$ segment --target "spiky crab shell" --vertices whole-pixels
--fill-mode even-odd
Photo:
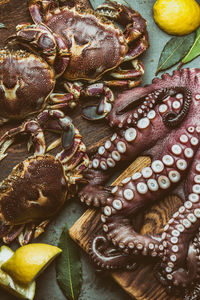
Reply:
[[[51,155],[41,155],[30,157],[14,167],[10,175],[1,183],[0,188],[1,192],[0,197],[0,202],[1,220],[7,224],[15,225],[18,224],[22,224],[47,219],[56,213],[61,207],[66,200],[66,198],[69,193],[68,184],[62,164],[58,159]]]
[[[17,51],[0,50],[0,116],[12,119],[21,119],[31,114],[41,111],[45,107],[49,94],[53,91],[55,84],[54,72],[50,66],[41,58],[30,53],[21,50]]]
[[[52,11],[45,16],[44,22],[54,33],[64,38],[67,42],[68,48],[71,53],[69,64],[64,74],[64,77],[69,80],[75,80],[82,79],[90,81],[94,81],[100,78],[107,71],[115,68],[123,61],[124,57],[128,50],[128,49],[123,32],[111,22],[106,19],[101,17],[91,10],[81,10],[81,8],[75,7],[71,8],[67,7],[62,7]]]

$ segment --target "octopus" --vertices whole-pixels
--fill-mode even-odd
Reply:
[[[91,158],[89,167],[84,174],[88,182],[79,192],[80,200],[90,206],[100,208],[103,235],[97,235],[91,238],[89,252],[92,259],[99,267],[106,269],[124,268],[129,269],[133,267],[137,257],[149,256],[157,260],[156,272],[158,280],[171,291],[185,291],[185,299],[195,299],[195,294],[199,295],[200,261],[200,155],[199,147],[200,143],[200,69],[195,68],[179,70],[175,70],[172,75],[164,73],[161,78],[154,78],[151,84],[144,87],[138,87],[118,94],[112,111],[108,114],[107,119],[114,132]],[[182,204],[167,223],[160,235],[140,234],[138,228],[132,222],[146,207],[164,198],[167,195],[176,195],[182,200]],[[124,179],[119,186],[109,187],[104,185],[114,171],[127,162],[133,161],[139,155],[148,155],[151,159],[151,165],[141,170]],[[190,298],[190,289],[194,291]]]

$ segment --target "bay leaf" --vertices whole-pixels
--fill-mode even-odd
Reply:
[[[177,63],[186,55],[193,44],[195,39],[195,34],[194,32],[188,35],[176,37],[172,37],[166,44],[163,49],[159,60],[157,70],[156,69],[156,74],[157,74],[161,71],[165,70],[171,67]]]
[[[59,240],[58,247],[62,249],[62,253],[57,260],[56,267],[56,275],[57,281],[62,291],[67,299],[74,300],[78,299],[82,283],[82,267],[80,258],[79,249],[75,243],[70,237],[68,232],[68,228],[69,227],[65,226]]]
[[[181,65],[187,63],[191,61],[195,58],[200,55],[200,27],[199,27],[196,32],[196,38],[192,46],[189,51],[186,55],[182,60]]]

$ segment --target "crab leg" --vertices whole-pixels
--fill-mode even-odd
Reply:
[[[131,79],[139,77],[143,75],[144,73],[144,67],[142,63],[137,60],[132,60],[131,63],[133,67],[133,69],[127,70],[125,70],[120,67],[118,67],[115,71],[110,73],[111,76],[117,79]]]
[[[35,25],[26,24],[22,23],[17,26],[17,30],[16,34],[9,37],[7,41],[9,45],[18,44],[22,45],[26,49],[31,52],[40,52],[45,58],[47,62],[51,65],[53,65],[55,61],[56,57],[56,53],[57,45],[56,41],[53,35],[49,29],[43,24]]]
[[[88,97],[98,97],[102,95],[103,95],[98,105],[99,106],[88,106],[84,108],[83,107],[82,113],[83,117],[89,120],[96,120],[104,118],[111,110],[112,108],[112,104],[114,101],[114,96],[112,90],[108,87],[102,82],[95,83],[87,86],[88,87],[84,87],[82,83],[78,82],[73,83],[65,81],[64,84],[65,89],[74,96],[74,99],[79,99],[81,95]]]
[[[127,61],[134,59],[140,55],[144,52],[145,52],[148,47],[149,47],[148,38],[148,34],[146,33],[138,40],[137,40],[132,44],[130,44],[128,52],[124,58],[124,62]]]
[[[110,88],[105,86],[106,87],[103,87],[104,96],[103,97],[100,101],[98,105],[99,106],[87,106],[83,108],[82,113],[83,117],[87,119],[88,120],[98,120],[103,118],[111,111],[113,102],[114,102],[114,95],[111,89]],[[88,87],[86,93],[89,96],[97,96],[96,91],[96,84],[95,84]]]
[[[70,53],[69,52],[67,42],[60,36],[52,32],[46,25],[42,24],[31,25],[29,24],[21,24],[16,27],[18,33],[8,38],[7,42],[12,45],[18,43],[23,46],[28,50],[32,52],[40,53],[50,65],[54,67],[55,75],[56,78],[62,75],[66,69],[69,62]]]
[[[71,93],[52,93],[49,98],[49,106],[47,106],[47,109],[54,109],[52,110],[60,109],[73,108],[77,105],[77,101],[76,100]]]
[[[36,238],[40,236],[45,230],[46,226],[49,224],[50,220],[44,220],[46,221],[42,221],[39,225],[37,225],[34,231],[34,238]]]
[[[126,41],[129,45],[129,50],[124,59],[124,61],[128,61],[133,59],[137,57],[143,53],[149,47],[148,36],[146,29],[146,21],[134,10],[123,5],[118,4],[113,1],[108,1],[97,8],[98,13],[114,20],[126,27],[124,34]]]
[[[110,0],[111,1],[107,1],[101,5],[96,9],[99,14],[106,17],[114,20],[122,25],[127,27],[126,28],[124,34],[126,38],[127,43],[129,43],[141,36],[146,30],[146,22],[140,15],[140,14],[129,7],[129,8],[123,5]]]
[[[62,161],[63,164],[67,164],[70,160],[75,154],[78,150],[80,146],[81,141],[81,137],[79,133],[76,132],[78,131],[75,127],[75,133],[73,142],[70,148],[66,148],[56,155],[56,159],[57,158]],[[84,149],[83,150],[84,152]]]
[[[131,89],[137,86],[141,83],[142,80],[140,79],[136,80],[114,80],[104,81],[107,86],[110,87],[116,87],[126,89]]]
[[[18,235],[20,235],[24,228],[24,225],[17,225],[13,226],[13,227],[6,236],[3,237],[3,242],[7,244],[11,243]]]
[[[18,241],[21,246],[28,244],[33,237],[34,239],[38,237],[44,232],[47,225],[49,224],[50,220],[46,220],[44,221],[43,221],[38,225],[37,226],[33,223],[29,223],[25,225],[25,230],[23,230],[24,228],[24,224],[20,233],[20,234],[16,232],[15,238],[14,236],[13,240],[17,237],[18,237]]]
[[[50,15],[52,10],[56,10],[57,8],[59,11],[59,1],[57,0],[29,0],[29,11],[34,22],[36,23],[40,23],[44,22],[46,18]],[[70,0],[66,3],[71,7],[73,7],[77,5],[77,4],[85,9],[92,8],[91,4],[89,0]]]
[[[49,13],[50,10],[53,9],[59,8],[59,4],[58,0],[30,0],[28,1],[29,7],[29,11],[34,22],[36,23],[40,23],[44,22],[44,16]]]
[[[44,135],[39,123],[34,120],[30,120],[25,122],[21,125],[6,132],[0,139],[0,144],[1,148],[0,159],[1,160],[7,155],[5,152],[13,143],[14,142],[17,135],[24,133],[31,134],[32,140],[33,145],[34,143],[35,153],[35,154],[39,155],[45,153],[45,147],[46,149]]]
[[[109,87],[116,87],[123,88],[127,88],[129,89],[139,85],[141,81],[141,77],[144,73],[144,67],[142,63],[140,61],[136,60],[132,60],[131,63],[133,67],[133,69],[125,70],[121,68],[120,67],[113,72],[112,71],[109,75],[117,79],[113,80],[104,81],[104,84]],[[130,80],[133,79],[135,80]]]
[[[75,133],[75,128],[73,124],[71,119],[65,115],[62,111],[58,110],[52,110],[48,109],[50,110],[45,110],[41,113],[38,115],[37,119],[40,125],[43,126],[45,125],[45,129],[50,130],[59,130],[57,129],[62,130],[62,140],[61,138],[62,143],[62,147],[66,149],[66,148],[70,148],[74,139]],[[49,121],[50,119],[54,119],[58,122],[56,122],[56,126],[54,126],[54,123],[50,123]]]

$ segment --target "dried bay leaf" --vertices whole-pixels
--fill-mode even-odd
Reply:
[[[171,67],[177,63],[186,55],[193,44],[195,40],[195,34],[194,32],[188,35],[176,37],[171,38],[164,47],[163,49],[159,60],[157,69],[156,74],[157,74],[161,71],[165,70]]]
[[[200,55],[200,27],[199,27],[196,32],[196,38],[192,46],[189,51],[184,58],[183,57],[180,67],[183,64],[187,63],[191,61],[195,58]]]
[[[66,226],[63,231],[61,235],[59,240],[58,247],[62,249],[62,253],[57,261],[56,268],[56,273],[57,281],[60,287],[67,299],[74,300],[78,299],[82,283],[82,267],[79,253],[79,249],[75,243],[70,237],[68,233],[68,227]]]

